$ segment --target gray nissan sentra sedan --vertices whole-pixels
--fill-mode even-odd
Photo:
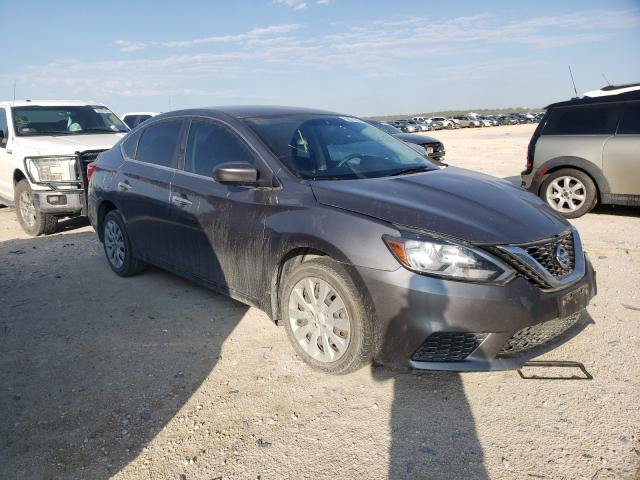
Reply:
[[[437,167],[402,142],[355,117],[316,110],[279,107],[226,107],[177,111],[160,115],[139,126],[89,167],[88,215],[102,243],[111,268],[121,277],[140,273],[147,264],[155,264],[262,310],[286,330],[294,349],[307,363],[326,372],[345,373],[375,360],[386,365],[441,370],[484,370],[518,368],[527,360],[574,336],[586,322],[585,306],[596,293],[595,275],[576,230],[537,197],[505,181],[456,167]]]

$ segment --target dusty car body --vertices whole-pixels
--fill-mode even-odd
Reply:
[[[102,242],[111,268],[122,277],[141,272],[146,262],[154,264],[265,311],[277,324],[284,324],[294,349],[307,363],[326,372],[345,373],[375,359],[387,365],[439,370],[483,370],[517,368],[532,356],[573,336],[582,325],[581,312],[596,293],[594,272],[583,251],[578,232],[538,198],[508,182],[455,167],[438,168],[390,136],[356,118],[329,112],[283,107],[226,107],[173,112],[150,119],[109,151],[100,155],[90,184],[89,217]],[[216,141],[210,143],[203,131],[214,131]]]

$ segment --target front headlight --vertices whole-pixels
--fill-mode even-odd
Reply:
[[[403,238],[384,236],[383,239],[398,261],[408,269],[421,273],[453,280],[505,284],[515,275],[515,271],[497,258],[477,248],[456,243],[447,239],[421,234],[417,238]]]
[[[33,180],[37,183],[46,182],[72,182],[77,180],[76,167],[76,156],[53,156],[51,157],[29,157],[25,159],[26,167]]]

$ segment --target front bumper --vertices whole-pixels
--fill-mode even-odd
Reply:
[[[32,195],[35,207],[43,213],[55,215],[66,215],[85,214],[85,193],[81,190],[33,190]]]
[[[541,290],[520,275],[505,286],[484,285],[444,280],[413,273],[403,268],[390,272],[360,268],[358,272],[370,294],[377,322],[377,361],[392,367],[437,370],[471,371],[518,369],[527,361],[575,336],[586,325],[586,313],[566,328],[559,328],[560,301],[568,293],[581,288],[588,289],[583,308],[596,293],[595,273],[587,258],[584,277],[564,290],[550,292]],[[461,334],[447,342],[465,342],[465,334],[475,334],[478,342],[464,358],[452,361],[418,361],[416,355],[429,339],[452,334]],[[515,355],[505,351],[518,342],[523,331],[528,332],[532,326],[554,332],[552,338],[546,338],[545,343],[523,351],[517,348]]]

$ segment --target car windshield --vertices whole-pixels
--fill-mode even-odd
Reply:
[[[336,180],[383,177],[438,169],[434,165],[402,142],[364,121],[351,117],[320,115],[295,115],[287,116],[249,118],[244,120],[261,139],[292,173],[301,178],[318,180],[329,179]]]
[[[16,135],[21,136],[73,135],[124,132],[129,131],[128,127],[114,114],[108,109],[102,106],[39,106],[13,107],[12,112]]]

